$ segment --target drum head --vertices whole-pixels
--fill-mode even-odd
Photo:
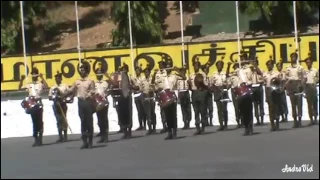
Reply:
[[[130,84],[129,77],[127,73],[122,72],[121,75],[121,80],[122,78],[121,85],[122,94],[124,97],[128,97],[130,93]]]

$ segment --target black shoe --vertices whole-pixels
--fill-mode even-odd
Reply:
[[[173,135],[173,139],[175,139],[177,136],[177,129],[175,127],[173,130],[172,137]]]
[[[205,125],[202,125],[200,133],[202,134],[205,133]]]
[[[243,135],[246,136],[250,135],[249,134],[249,128],[245,128],[245,131]]]
[[[196,128],[196,133],[195,131],[194,135],[200,135],[201,133],[201,131],[199,125],[197,125]]]
[[[258,122],[254,125],[257,126],[261,126],[261,124],[262,123]]]
[[[128,139],[132,137],[131,129],[130,128],[127,132],[127,137],[126,138]]]
[[[139,131],[143,130],[144,127],[143,126],[139,126],[135,131]]]
[[[316,120],[314,120],[313,123],[313,125],[318,125],[318,121]]]
[[[59,138],[56,142],[56,143],[60,143],[63,142],[63,138],[62,131],[59,131]]]
[[[165,128],[161,130],[160,133],[162,134],[167,132],[168,130]]]
[[[309,126],[315,125],[314,124],[313,120],[312,119],[308,125]]]
[[[224,125],[224,130],[227,131],[228,129],[228,125]]]
[[[99,133],[95,136],[97,137],[101,137],[101,133]]]
[[[224,126],[220,126],[217,130],[218,131],[224,131]]]
[[[124,129],[123,132],[123,137],[122,135],[121,139],[126,139],[128,134],[127,131],[127,129]]]
[[[66,142],[68,141],[68,135],[67,131],[64,131],[64,134],[63,141]]]
[[[36,147],[38,144],[38,137],[34,137],[34,145],[33,143],[32,147]]]
[[[101,137],[100,135],[100,139],[96,142],[99,143],[104,143],[105,141],[105,136],[103,134]]]
[[[83,135],[82,138],[83,143],[81,147],[80,148],[80,149],[84,149],[88,148],[88,139],[86,135]]]
[[[38,146],[42,146],[42,142],[43,134],[42,132],[39,133],[38,142]]]
[[[170,130],[172,129],[168,130],[168,136],[164,139],[167,140],[173,139],[173,137],[172,130]]]
[[[89,136],[88,148],[91,149],[93,146],[93,135],[94,134],[90,135]]]
[[[123,133],[123,130],[121,129],[116,133]]]

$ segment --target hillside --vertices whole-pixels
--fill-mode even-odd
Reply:
[[[104,46],[108,42],[112,42],[111,31],[117,27],[110,19],[110,14],[111,2],[101,2],[101,3],[89,5],[78,5],[78,11],[79,19],[81,48],[90,49]],[[54,25],[55,32],[49,34],[43,35],[48,40],[43,47],[37,50],[37,52],[63,50],[72,49],[77,47],[77,38],[76,19],[74,5],[73,3],[66,3],[58,7],[48,10],[48,17],[47,21]],[[174,6],[174,1],[167,1],[167,12],[165,20],[166,30],[166,34],[176,32],[180,32],[180,15]],[[191,13],[184,13],[184,24],[186,25],[191,17]]]
[[[45,22],[46,26],[50,26],[50,32],[45,33],[45,27],[38,28],[36,37],[32,38],[35,39],[40,38],[45,39],[45,44],[42,46],[34,48],[29,47],[28,52],[47,52],[74,49],[77,47],[77,34],[75,10],[73,1],[58,1],[52,2],[52,6],[48,8],[47,19],[37,17],[39,22]],[[107,43],[112,41],[111,32],[117,26],[110,20],[110,14],[112,3],[112,1],[84,1],[78,3],[78,9],[80,28],[80,40],[82,49],[90,49],[106,47]],[[179,1],[162,1],[165,9],[161,9],[161,16],[164,20],[166,28],[165,32],[167,36],[163,43],[174,43],[181,42],[180,33],[180,17],[179,10],[176,3]],[[192,37],[185,37],[185,42],[191,41],[196,42],[213,40],[236,39],[237,37],[236,33],[226,34],[228,33],[221,33],[217,34],[208,35],[192,39]],[[192,17],[199,13],[199,9],[195,9],[194,11],[184,12],[184,26],[188,25],[192,25]],[[307,31],[311,33],[319,32],[319,25],[311,28]],[[244,34],[246,33],[241,33],[241,38],[250,38],[253,36]],[[258,32],[256,36],[268,36]],[[169,34],[174,34],[173,36]]]

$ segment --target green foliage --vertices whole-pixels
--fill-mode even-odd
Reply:
[[[239,6],[240,12],[248,15],[252,15],[257,13],[261,13],[262,19],[273,31],[278,32],[284,33],[285,31],[289,31],[293,29],[293,1],[239,1]],[[309,24],[303,22],[310,22],[314,13],[318,11],[319,5],[319,1],[296,1],[296,8],[297,13],[298,25],[302,26],[307,25]]]
[[[163,38],[163,31],[161,25],[161,20],[159,16],[158,7],[158,2],[154,1],[131,1],[131,15],[132,31],[134,44],[140,45],[143,44],[149,44],[160,43]],[[130,44],[129,24],[128,13],[128,6],[127,1],[115,1],[113,5],[111,14],[113,22],[117,25],[117,29],[112,32],[113,40],[113,44],[117,46],[126,46]]]
[[[1,1],[1,52],[12,52],[17,50],[21,43],[21,38],[17,38],[21,35],[21,26],[20,1]],[[24,19],[26,33],[33,32],[34,28],[34,19],[37,17],[44,17],[46,14],[46,9],[44,1],[23,1]]]

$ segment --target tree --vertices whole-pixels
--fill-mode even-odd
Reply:
[[[21,45],[21,35],[20,2],[18,1],[1,1],[1,54],[5,53],[12,52],[16,51]],[[37,2],[39,1],[23,1],[24,9],[24,18],[26,34],[31,35],[27,37],[31,40],[30,44],[32,44],[32,38],[35,33],[34,28],[34,18],[38,16],[42,16],[42,17],[46,15],[46,10],[44,1]]]
[[[158,7],[158,1],[131,1],[131,16],[133,40],[137,45],[148,44],[160,43],[163,38],[163,31],[161,25],[161,20],[159,16]],[[112,32],[113,40],[113,44],[117,46],[126,46],[130,44],[129,24],[128,15],[128,6],[127,1],[114,1],[111,14],[113,22],[117,25],[117,29]]]
[[[240,12],[245,14],[250,15],[258,13],[261,13],[261,17],[266,26],[267,26],[275,32],[278,33],[287,33],[293,31],[293,1],[239,1],[239,6]],[[313,18],[313,14],[318,11],[319,3],[318,1],[296,1],[297,15],[298,22],[300,27],[307,26],[315,23]]]

